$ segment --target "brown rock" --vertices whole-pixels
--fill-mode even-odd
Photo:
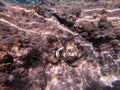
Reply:
[[[101,37],[101,32],[98,30],[97,30],[92,33],[92,37],[97,38]]]
[[[92,17],[95,19],[99,16],[95,13],[93,13]]]
[[[120,28],[116,28],[115,27],[114,32],[116,36],[116,37],[120,37]]]
[[[111,40],[110,43],[114,45],[116,45],[120,44],[120,41],[116,39],[115,40]]]
[[[119,51],[120,51],[120,45],[117,46],[116,47],[115,45],[114,50]]]
[[[119,59],[120,61],[120,49],[117,54],[117,59]]]
[[[112,22],[108,21],[107,19],[107,15],[105,13],[100,19],[98,22],[98,27],[102,29],[109,29],[113,27],[113,26]]]
[[[86,32],[88,32],[95,31],[97,28],[94,22],[86,22],[82,24],[83,27]]]
[[[70,42],[71,43],[67,43],[66,47],[63,53],[63,57],[64,57],[66,62],[73,62],[77,60],[79,56],[78,54],[79,52],[77,48],[74,43]]]
[[[112,32],[108,32],[108,33],[107,37],[111,39],[115,39],[116,37],[116,35]]]
[[[101,44],[99,47],[101,51],[109,51],[111,49],[111,45],[107,44]]]
[[[104,7],[101,11],[101,14],[107,14],[107,11]]]
[[[36,5],[35,4],[34,9],[36,13],[45,17],[49,17],[50,18],[52,14],[56,12],[55,10],[51,9],[51,7],[48,8],[47,6],[43,5],[42,5],[38,3],[38,5]]]

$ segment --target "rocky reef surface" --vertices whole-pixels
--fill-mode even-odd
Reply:
[[[19,5],[7,3],[0,2],[0,78],[0,90],[120,90],[120,16],[120,2],[111,1],[101,2],[96,2],[78,3],[64,2],[59,2],[53,3],[55,2],[45,3],[39,3],[35,5]]]

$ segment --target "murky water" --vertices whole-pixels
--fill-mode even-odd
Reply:
[[[1,1],[13,3],[22,4],[33,4],[37,3],[41,1],[44,1],[42,0],[0,0]]]

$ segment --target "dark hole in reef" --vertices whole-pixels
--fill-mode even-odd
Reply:
[[[56,14],[54,14],[52,15],[56,17],[55,18],[61,23],[59,24],[62,24],[70,29],[73,27],[73,23],[68,22],[66,19],[60,17]]]
[[[21,57],[21,58],[24,62],[23,66],[27,68],[32,67],[37,67],[35,66],[39,64],[38,63],[42,65],[43,65],[41,54],[42,56],[42,54],[39,50],[35,49],[31,49],[27,55]]]
[[[90,38],[87,38],[88,41],[92,43],[94,47],[98,49],[101,44],[109,42],[111,39],[107,37],[103,37],[97,38],[92,37],[90,33],[88,33],[88,37]]]

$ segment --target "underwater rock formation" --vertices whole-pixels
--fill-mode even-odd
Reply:
[[[103,10],[100,5],[97,5],[97,3],[93,4],[94,9],[89,9],[91,4],[87,3],[82,6],[81,4],[61,2],[56,5],[46,4],[42,4],[40,3],[36,5],[31,6],[2,3],[2,8],[0,5],[0,77],[1,75],[0,84],[0,90],[61,90],[120,90],[120,81],[119,77],[120,73],[120,31],[119,22],[120,18],[110,17],[109,14],[101,14],[101,10]],[[113,15],[116,11],[120,9],[114,9],[116,5],[113,3],[113,10],[107,9],[105,10]],[[94,12],[96,12],[96,18],[92,17]],[[95,7],[96,5],[99,6],[99,8]],[[64,7],[60,8],[62,4]],[[78,7],[73,8],[77,5]],[[100,4],[103,4],[102,1]]]

